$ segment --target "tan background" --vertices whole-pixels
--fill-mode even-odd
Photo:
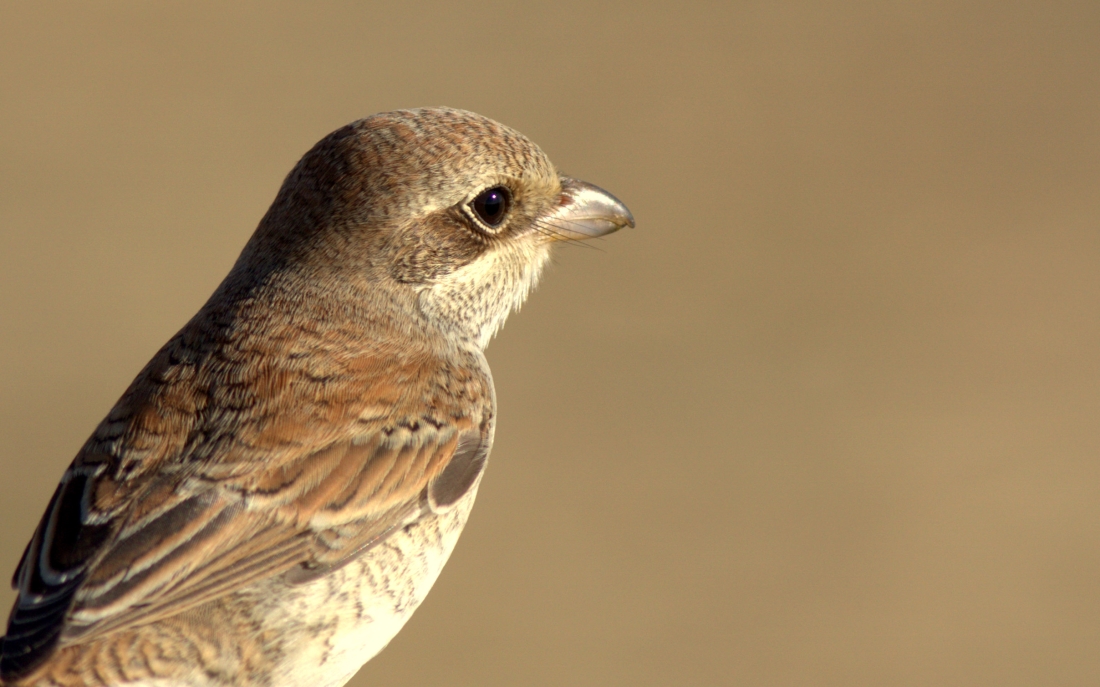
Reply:
[[[595,245],[562,249],[542,288],[490,348],[501,407],[491,469],[464,539],[427,603],[393,644],[356,679],[355,685],[1097,685],[1100,674],[1100,2],[636,4],[583,2],[409,5],[400,11],[381,3],[102,3],[4,3],[0,20],[0,571],[12,570],[64,466],[141,365],[196,310],[223,276],[293,163],[318,137],[354,118],[397,107],[443,104],[475,110],[514,126],[538,142],[565,171],[608,187],[632,207],[639,225]]]

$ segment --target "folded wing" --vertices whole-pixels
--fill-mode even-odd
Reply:
[[[288,453],[259,470],[222,472],[223,462],[160,474],[132,492],[109,518],[95,505],[119,489],[111,461],[91,454],[79,457],[63,479],[18,568],[13,584],[19,592],[2,648],[0,672],[6,680],[29,672],[58,646],[168,617],[272,576],[286,573],[291,581],[308,581],[358,556],[392,532],[434,510],[447,509],[473,486],[485,465],[491,440],[490,419],[453,417],[447,421],[376,422],[353,428],[350,436],[319,449]]]

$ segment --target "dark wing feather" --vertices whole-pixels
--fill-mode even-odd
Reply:
[[[13,578],[13,585],[20,593],[10,615],[7,632],[0,645],[0,676],[7,678],[25,673],[57,643],[76,592],[85,577],[85,563],[109,535],[106,526],[86,523],[89,492],[98,467],[77,462],[67,473],[55,491],[45,514],[27,548]]]

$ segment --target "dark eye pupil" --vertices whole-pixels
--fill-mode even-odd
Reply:
[[[472,206],[479,219],[491,227],[496,227],[502,222],[508,210],[509,198],[507,191],[502,187],[494,187],[483,192],[474,199]]]

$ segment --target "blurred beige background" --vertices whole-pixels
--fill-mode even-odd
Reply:
[[[354,685],[1100,685],[1100,3],[1027,3],[415,3],[399,9],[380,3],[4,3],[0,16],[0,572],[10,574],[66,463],[144,362],[197,309],[224,275],[293,163],[321,136],[352,119],[397,107],[446,104],[490,115],[530,135],[565,171],[609,188],[632,207],[639,224],[596,245],[563,249],[539,291],[489,349],[501,402],[497,442],[478,506],[454,557],[421,611]]]

